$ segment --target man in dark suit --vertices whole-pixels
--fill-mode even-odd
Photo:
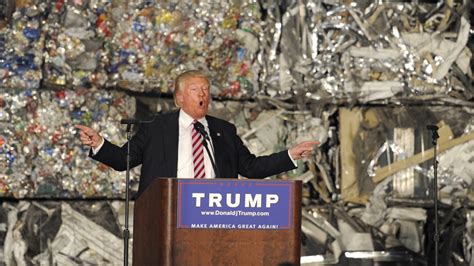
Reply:
[[[236,132],[236,127],[229,122],[207,115],[210,98],[210,84],[207,76],[203,71],[191,70],[181,74],[176,78],[174,95],[176,104],[181,108],[177,111],[157,116],[150,124],[142,124],[136,133],[130,141],[131,167],[142,164],[139,188],[139,195],[156,177],[204,178],[237,178],[239,174],[251,178],[262,178],[296,168],[295,160],[311,155],[313,146],[319,143],[314,141],[303,142],[287,150],[266,156],[257,157],[249,152]],[[91,157],[117,170],[122,171],[126,169],[126,144],[121,147],[116,146],[100,136],[94,129],[81,125],[77,125],[82,143],[91,147]],[[203,140],[200,133],[211,136],[206,142],[210,148],[208,154],[202,146]],[[199,124],[204,132],[196,128],[195,124]]]

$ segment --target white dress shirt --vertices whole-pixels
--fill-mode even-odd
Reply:
[[[178,152],[178,159],[177,178],[194,178],[194,168],[192,150],[192,135],[193,123],[194,119],[187,114],[181,109],[179,116],[179,129]],[[211,161],[205,147],[203,147],[204,151],[205,174],[205,178],[215,178],[215,174],[212,165]],[[208,124],[205,117],[198,120],[204,127],[210,137],[209,131]],[[208,145],[209,151],[213,154],[212,144],[208,140]]]

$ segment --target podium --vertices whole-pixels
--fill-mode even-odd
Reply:
[[[135,202],[134,211],[133,248],[133,265],[266,265],[300,265],[301,228],[301,181],[295,181],[220,179],[213,179],[194,181],[187,179],[163,178],[156,178],[138,198]],[[268,186],[271,192],[272,186],[288,192],[288,197],[280,200],[279,204],[287,204],[289,208],[285,210],[288,222],[287,226],[275,226],[271,228],[259,225],[247,225],[245,229],[238,225],[232,228],[229,222],[218,228],[210,228],[202,224],[196,226],[200,228],[187,227],[182,220],[190,212],[183,210],[179,204],[185,204],[182,194],[187,192],[183,188],[205,187],[211,184],[217,184],[233,191],[239,189],[249,195],[249,200],[245,199],[245,204],[256,204],[260,202],[250,200],[263,198],[252,194],[254,190]],[[279,195],[273,194],[267,197],[267,207],[276,202]],[[205,194],[202,192],[198,202],[203,206],[207,204]],[[219,218],[231,219],[235,218],[223,216]],[[223,205],[227,196],[223,195]],[[214,196],[214,202],[208,205],[217,204]],[[240,217],[237,219],[246,219],[250,217]],[[236,203],[234,194],[233,202],[228,203]],[[242,196],[242,206],[244,201]]]

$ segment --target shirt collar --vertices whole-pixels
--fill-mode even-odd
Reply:
[[[194,119],[181,109],[180,108],[179,121],[180,126],[187,127],[191,125],[194,120]],[[204,117],[198,120],[201,124],[203,124],[205,128],[208,128],[208,124],[206,118]]]

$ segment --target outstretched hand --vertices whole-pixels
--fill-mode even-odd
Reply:
[[[316,144],[317,145],[321,143],[317,141],[306,141],[298,144],[293,147],[289,150],[291,157],[295,160],[297,160],[303,158],[308,157],[312,154],[313,148]]]
[[[94,129],[81,125],[75,125],[75,129],[76,128],[80,130],[80,139],[83,144],[91,147],[92,148],[97,148],[102,142],[102,137]]]

